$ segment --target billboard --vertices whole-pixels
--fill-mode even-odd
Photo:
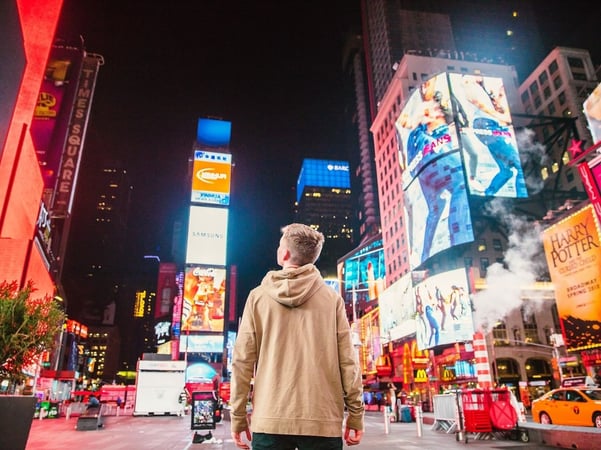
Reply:
[[[62,217],[71,212],[86,132],[99,67],[103,62],[102,58],[97,55],[84,57],[74,98],[73,106],[62,153],[58,171],[56,175],[56,180],[52,205],[53,216]]]
[[[412,282],[411,273],[407,273],[384,291],[380,296],[379,300],[381,339],[385,342],[397,340],[416,333],[416,310],[412,288]]]
[[[185,272],[182,309],[181,331],[224,331],[225,292],[226,288],[226,268],[187,266]]]
[[[226,266],[227,229],[228,223],[228,210],[223,208],[198,206],[192,205],[190,208],[187,242],[186,257],[186,264],[211,265],[222,266]]]
[[[227,206],[230,202],[231,166],[232,160],[232,154],[211,152],[200,150],[195,150],[194,153],[192,187],[191,188],[191,202],[203,203]]]
[[[587,98],[583,104],[584,114],[586,118],[593,141],[593,145],[601,141],[601,83],[596,86],[596,87],[588,98]]]
[[[225,147],[229,146],[231,135],[231,122],[222,120],[206,118],[200,118],[197,123],[197,134],[196,139],[198,144],[202,146],[215,147]]]
[[[466,270],[462,268],[430,276],[419,282],[414,284],[413,291],[413,297],[416,313],[416,337],[418,348],[422,350],[457,342],[471,341],[474,333],[473,319]]]
[[[565,344],[568,351],[575,351],[601,347],[601,284],[599,280],[599,267],[601,267],[601,243],[599,222],[591,204],[544,230],[542,234],[543,244],[551,278],[555,288],[556,302],[562,326]]]
[[[182,334],[180,337],[180,345],[179,349],[181,353],[217,353],[222,354],[224,350],[224,338],[223,334],[204,334],[186,335]]]
[[[517,198],[526,198],[528,194],[519,154],[514,128],[502,78],[463,74],[451,73],[449,78],[452,94],[452,104],[455,110],[456,123],[460,131],[461,146],[467,167],[468,187],[471,195]]]
[[[353,317],[361,316],[362,314],[371,310],[377,306],[377,299],[385,287],[386,265],[385,267],[383,244],[382,239],[379,238],[368,242],[364,245],[358,248],[351,254],[342,261],[341,278],[345,303],[353,309]]]
[[[346,161],[341,161],[314,159],[304,159],[299,176],[297,180],[297,186],[296,190],[298,203],[303,193],[305,186],[318,187],[328,187],[350,189],[350,174],[349,163]]]
[[[577,166],[583,185],[590,201],[597,214],[597,218],[601,218],[601,155],[595,156],[595,158],[588,162],[584,161]]]
[[[172,311],[171,309],[177,294],[176,275],[177,269],[175,263],[166,263],[160,262],[159,266],[157,286],[157,296],[154,311],[154,318],[157,319],[167,317]]]
[[[407,224],[410,255],[410,267],[414,269],[435,254],[452,246],[470,242],[474,239],[462,160],[459,150],[459,141],[454,120],[451,97],[445,72],[425,81],[411,94],[395,124],[399,145],[399,157],[402,173],[402,185],[404,193],[404,216]]]

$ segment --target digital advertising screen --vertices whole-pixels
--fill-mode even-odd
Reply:
[[[350,189],[350,176],[349,161],[322,160],[318,159],[304,159],[299,176],[297,180],[297,202],[299,201],[303,193],[305,186],[318,187],[326,187]]]
[[[343,296],[345,303],[358,312],[366,312],[376,307],[378,297],[385,287],[385,279],[386,271],[382,238],[379,238],[375,240],[367,243],[346,257],[342,263],[342,274]]]
[[[178,292],[176,281],[176,276],[177,268],[175,263],[169,263],[161,262],[159,265],[159,270],[157,284],[157,294],[154,312],[155,319],[164,318],[162,317],[169,316],[172,312],[172,306],[174,303],[174,299]]]
[[[186,260],[186,264],[210,265],[225,266],[226,262],[227,235],[228,219],[228,210],[224,208],[199,206],[193,205],[190,209],[187,243]]]
[[[446,73],[441,73],[422,82],[410,96],[395,123],[399,147],[399,159],[402,172],[402,183],[404,194],[404,215],[407,224],[410,254],[410,265],[413,270],[433,255],[450,247],[473,241],[473,236],[471,219],[462,160],[460,152],[452,99],[450,92]]]
[[[231,135],[231,122],[217,119],[205,118],[200,118],[197,123],[197,143],[204,146],[215,147],[225,147],[229,146]]]
[[[596,87],[591,94],[585,101],[583,104],[584,115],[588,123],[589,128],[593,141],[593,145],[601,141],[601,83],[596,86]]]
[[[413,270],[432,256],[451,247],[469,242],[474,240],[470,209],[460,157],[457,152],[446,154],[430,163],[407,187],[404,193],[404,216],[408,234],[409,246],[409,260],[410,266]]]
[[[502,78],[466,74],[450,73],[449,78],[461,143],[468,179],[468,187],[471,195],[517,198],[526,198],[528,195],[510,110]]]
[[[384,343],[397,340],[406,336],[410,336],[416,332],[416,308],[413,295],[411,273],[408,273],[388,287],[379,297],[380,321],[381,338]]]
[[[430,276],[413,286],[413,294],[416,313],[416,339],[419,350],[429,349],[437,346],[459,342],[472,341],[474,332],[473,318],[466,269],[462,268]]]
[[[441,73],[424,81],[410,96],[395,123],[396,130],[399,142],[399,160],[401,165],[403,190],[432,162],[443,155],[459,148],[459,141],[457,135],[448,83],[446,73]]]
[[[182,310],[181,331],[215,331],[222,332],[224,328],[224,317],[226,282],[226,268],[188,266],[185,270]]]
[[[179,349],[181,353],[223,353],[224,349],[224,338],[222,334],[182,334],[180,337],[180,347]]]
[[[582,209],[544,230],[542,234],[543,244],[551,279],[555,288],[555,297],[567,351],[584,350],[601,346],[601,283],[599,279],[599,267],[601,267],[601,250],[600,225],[592,205],[588,205]]]
[[[203,203],[227,206],[230,202],[231,168],[232,160],[232,154],[211,152],[201,150],[194,150],[193,175],[191,189],[191,201],[195,203]]]

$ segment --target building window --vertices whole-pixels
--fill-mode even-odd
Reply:
[[[560,105],[564,105],[566,101],[566,96],[565,92],[562,91],[558,96],[558,98]]]
[[[584,68],[584,63],[582,59],[580,58],[572,57],[568,57],[567,59],[568,63],[571,68]]]
[[[548,80],[548,76],[546,71],[543,71],[539,76],[538,80],[541,85],[546,84],[544,83]]]
[[[530,93],[534,95],[535,94],[538,92],[538,86],[535,80],[529,87]]]
[[[478,242],[478,250],[479,252],[483,252],[487,250],[487,246],[486,241],[485,239],[480,239]]]
[[[484,277],[486,275],[487,269],[489,265],[489,259],[485,257],[481,258],[480,259],[480,273],[481,277]]]
[[[524,330],[524,341],[527,343],[540,343],[538,335],[538,330],[536,320],[534,314],[530,308],[521,307],[521,312]]]
[[[552,74],[556,72],[558,68],[558,65],[556,60],[554,60],[549,66],[549,73]]]
[[[555,107],[554,103],[550,103],[548,107],[549,115],[554,115],[556,111],[556,107]]]
[[[502,346],[509,345],[509,341],[507,337],[507,330],[506,325],[504,321],[499,321],[493,328],[492,332],[493,342],[495,346]]]
[[[560,76],[558,76],[554,78],[553,81],[554,88],[557,90],[562,86],[562,80]]]
[[[502,251],[502,247],[501,240],[499,239],[493,239],[493,249],[496,251]]]
[[[543,94],[546,101],[551,95],[551,90],[549,86],[547,86],[543,89]]]
[[[541,108],[540,107],[542,103],[542,102],[539,96],[536,96],[534,99],[534,105],[535,109]]]
[[[529,95],[528,91],[524,91],[521,95],[521,99],[522,103],[526,104],[527,103],[529,99]]]
[[[473,258],[471,257],[465,257],[464,260],[464,267],[469,268],[471,268],[473,264]]]

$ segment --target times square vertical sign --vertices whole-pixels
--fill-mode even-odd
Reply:
[[[99,68],[102,63],[102,58],[97,55],[88,55],[84,57],[80,74],[67,135],[55,187],[51,210],[53,217],[64,217],[71,212],[74,195],[88,120],[97,76]]]

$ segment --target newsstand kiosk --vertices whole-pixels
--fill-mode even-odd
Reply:
[[[213,436],[210,430],[215,430],[217,421],[216,419],[217,403],[217,398],[214,391],[199,391],[191,393],[191,430],[209,430],[208,434],[201,434],[195,431],[193,439],[193,443],[201,443],[205,441],[212,440]]]

